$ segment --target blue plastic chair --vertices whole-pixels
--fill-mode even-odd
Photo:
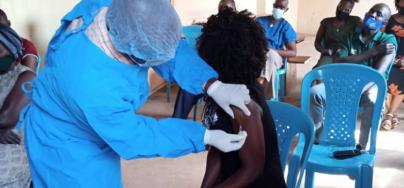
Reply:
[[[383,76],[375,70],[366,66],[354,64],[331,64],[322,66],[311,71],[303,78],[301,93],[302,91],[301,101],[302,109],[306,114],[310,113],[309,109],[310,97],[310,88],[314,80],[320,80],[324,83],[326,94],[326,108],[325,119],[319,145],[314,145],[306,167],[306,172],[305,187],[309,188],[313,187],[314,176],[314,172],[333,174],[344,174],[355,178],[355,188],[367,187],[368,188],[372,187],[374,160],[376,149],[376,143],[377,133],[379,128],[386,91],[386,82]],[[339,150],[354,149],[356,141],[354,133],[356,126],[356,120],[362,91],[365,85],[372,82],[378,87],[376,103],[375,101],[372,118],[372,123],[370,133],[370,149],[358,156],[342,160],[338,160],[332,157],[333,152]],[[293,156],[290,163],[295,163],[299,156]],[[302,150],[300,143],[298,143],[298,150]]]
[[[276,70],[276,73],[274,83],[274,95],[272,99],[270,100],[275,101],[279,101],[280,97],[284,97],[285,95],[286,86],[285,88],[286,82],[287,64],[288,64],[287,59],[284,59],[283,64],[284,62],[284,66],[281,68]]]
[[[305,114],[299,109],[289,104],[280,102],[272,101],[268,101],[267,103],[273,117],[275,123],[277,134],[280,157],[282,169],[284,172],[290,148],[295,136],[299,135],[300,140],[304,142],[304,146],[303,153],[299,155],[300,159],[297,164],[291,165],[289,163],[289,171],[287,179],[287,184],[288,188],[300,187],[301,180],[303,176],[306,163],[312,147],[314,140],[314,126],[312,120]],[[297,184],[296,183],[296,178],[299,177]],[[303,137],[300,135],[304,135]]]
[[[202,31],[201,31],[203,27],[199,25],[188,25],[190,26],[185,26],[182,28],[182,32],[185,37],[186,42],[192,47],[196,50],[196,41],[199,36],[200,36]],[[171,82],[168,82],[167,80],[166,88],[166,92],[167,102],[170,102],[171,94]],[[194,114],[198,113],[196,112],[194,112]],[[195,116],[197,115],[194,115],[194,120],[195,118]]]

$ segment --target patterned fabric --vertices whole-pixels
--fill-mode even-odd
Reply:
[[[29,188],[31,180],[29,169],[28,162],[25,150],[23,144],[19,145],[13,144],[0,144],[0,188]],[[0,75],[0,106],[2,106],[5,99],[12,89],[20,74],[26,71],[33,71],[28,67],[18,64],[12,70],[7,73]],[[23,141],[20,143],[24,143]]]
[[[19,64],[13,68],[13,69],[8,72],[4,74],[0,74],[0,108],[5,100],[5,99],[9,93],[12,89],[20,74],[26,71],[33,71],[33,70],[26,66]]]
[[[107,55],[123,63],[128,64],[132,64],[132,62],[127,58],[117,51],[113,45],[107,29],[106,24],[105,17],[108,10],[108,8],[107,7],[103,7],[99,12],[92,23],[89,26],[86,30],[86,34],[94,44],[104,51]]]

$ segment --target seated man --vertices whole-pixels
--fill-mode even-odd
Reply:
[[[385,25],[391,16],[391,11],[387,4],[381,3],[373,6],[365,15],[363,27],[361,32],[353,32],[348,35],[346,44],[340,48],[334,61],[338,63],[353,63],[362,64],[374,68],[386,76],[393,62],[397,45],[396,38],[392,35],[383,33],[381,30]],[[368,139],[374,102],[376,101],[377,88],[370,85],[363,91],[360,104],[364,109],[361,121],[360,135],[359,142],[362,148],[366,147]],[[318,142],[319,137],[320,137],[324,113],[324,108],[326,104],[325,89],[322,83],[311,88],[311,115],[316,126],[316,142]]]
[[[253,19],[252,14],[246,11],[242,11],[238,13],[230,10],[225,10],[209,18],[201,36],[198,41],[198,51],[200,56],[214,69],[218,72],[220,79],[227,82],[237,84],[245,84],[249,90],[252,100],[248,107],[252,113],[250,117],[245,116],[239,108],[233,108],[235,115],[235,120],[226,114],[212,99],[208,98],[206,104],[204,115],[204,123],[210,129],[216,129],[223,130],[229,133],[236,133],[243,129],[247,131],[248,135],[245,144],[239,151],[227,153],[221,152],[215,148],[211,147],[208,154],[207,165],[202,187],[272,187],[281,188],[286,187],[280,162],[277,139],[277,135],[271,113],[266,104],[262,88],[257,80],[261,72],[265,65],[267,49],[267,45],[262,28]]]
[[[265,69],[264,70],[260,81],[264,86],[267,99],[274,97],[274,83],[268,84],[273,80],[275,71],[283,66],[283,59],[296,56],[297,52],[296,45],[297,36],[295,31],[291,25],[287,20],[283,18],[284,14],[288,11],[288,0],[276,0],[273,5],[272,15],[257,18],[258,23],[263,27],[268,44],[269,51]]]

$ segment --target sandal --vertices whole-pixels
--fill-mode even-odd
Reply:
[[[389,114],[385,114],[383,119],[381,127],[383,127],[381,128],[387,131],[392,129],[393,128],[392,125],[393,114],[387,113]]]
[[[398,115],[397,114],[393,114],[393,116],[391,120],[391,125],[393,129],[397,127],[400,123],[399,118],[398,120]]]

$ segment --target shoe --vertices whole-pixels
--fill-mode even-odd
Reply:
[[[393,116],[391,120],[391,125],[393,129],[397,127],[400,123],[399,119],[397,114],[393,114]]]
[[[387,114],[385,114],[383,119],[381,127],[383,127],[381,128],[387,131],[392,129],[393,128],[392,126],[392,122],[393,114],[389,113]]]

